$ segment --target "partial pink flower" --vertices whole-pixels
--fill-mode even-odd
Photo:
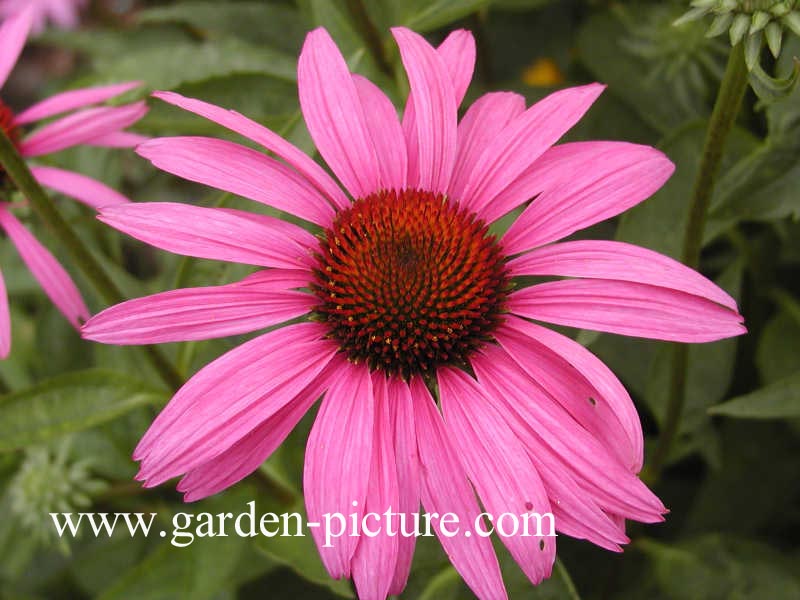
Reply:
[[[581,118],[604,88],[595,84],[558,91],[528,108],[517,93],[490,93],[475,101],[459,122],[457,112],[473,73],[476,46],[468,31],[454,31],[437,50],[408,28],[392,30],[412,89],[401,121],[387,96],[366,79],[353,74],[325,29],[309,33],[298,64],[299,97],[305,121],[317,147],[342,187],[309,157],[267,129],[236,112],[164,91],[155,96],[217,123],[263,146],[278,158],[226,141],[195,137],[160,138],[144,143],[137,152],[165,171],[272,206],[307,221],[318,234],[278,219],[244,212],[171,203],[129,204],[102,208],[100,220],[151,245],[183,255],[243,263],[263,268],[241,281],[221,286],[170,291],[112,306],[83,326],[85,338],[116,344],[147,344],[241,334],[302,317],[307,320],[257,336],[204,367],[179,390],[143,437],[133,456],[142,463],[138,478],[150,487],[182,475],[178,488],[189,502],[219,492],[254,471],[281,443],[319,396],[323,398],[305,450],[304,490],[308,517],[318,522],[325,513],[415,513],[421,504],[428,513],[455,513],[463,525],[474,523],[484,507],[490,514],[554,513],[557,530],[617,552],[625,542],[624,520],[662,522],[665,506],[637,477],[643,461],[643,434],[631,397],[610,370],[582,345],[532,320],[665,340],[699,342],[739,335],[745,331],[734,300],[707,279],[666,256],[616,241],[556,241],[621,212],[654,194],[674,171],[671,162],[654,148],[621,142],[555,143]],[[382,599],[405,588],[415,544],[413,536],[342,537],[326,548],[319,529],[313,530],[323,561],[333,578],[352,577],[362,599]],[[437,524],[440,541],[457,570],[480,599],[507,597],[491,540],[472,534],[447,537]],[[533,584],[550,575],[555,556],[555,538],[518,536],[500,538]],[[523,209],[513,226],[497,241],[486,225],[515,209]],[[520,276],[544,276],[555,280],[520,288]]]
[[[13,16],[29,8],[32,12],[32,32],[36,34],[41,33],[49,22],[61,29],[75,29],[79,22],[79,11],[87,5],[87,0],[0,0],[0,20]]]
[[[0,99],[0,126],[16,146],[23,157],[37,157],[82,144],[100,146],[134,146],[147,138],[122,131],[141,118],[148,111],[144,102],[115,107],[91,107],[139,86],[138,81],[113,85],[73,90],[54,95],[16,114]],[[0,200],[0,229],[4,230],[33,275],[56,306],[77,329],[89,316],[89,312],[74,282],[53,256],[11,213],[9,204]],[[41,185],[71,197],[95,209],[109,205],[117,205],[129,202],[124,196],[102,183],[80,174],[50,166],[31,165],[31,172]],[[30,5],[23,11],[7,19],[0,27],[0,92],[21,52],[36,16],[35,5]],[[0,359],[9,354],[11,338],[8,302],[4,283],[0,282]],[[23,133],[24,128],[41,120],[59,116],[28,134]],[[0,166],[0,184],[4,183],[7,176]]]

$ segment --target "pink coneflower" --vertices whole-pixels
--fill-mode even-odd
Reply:
[[[32,32],[38,34],[44,30],[48,21],[62,29],[74,29],[79,24],[79,11],[86,6],[88,0],[0,0],[0,20],[14,15],[26,9],[32,10]]]
[[[393,29],[412,91],[401,123],[389,99],[367,79],[352,74],[326,30],[309,33],[298,63],[300,105],[314,142],[346,193],[310,158],[273,133],[238,113],[164,91],[155,96],[209,119],[264,146],[281,160],[227,141],[196,137],[161,138],[144,143],[137,151],[165,171],[270,205],[311,223],[319,234],[276,218],[239,211],[168,203],[130,204],[101,210],[102,221],[154,246],[181,254],[266,267],[241,281],[223,286],[176,290],[123,303],[92,318],[83,329],[86,338],[108,343],[139,344],[202,339],[248,332],[305,316],[307,321],[282,327],[250,340],[203,368],[177,392],[135,449],[146,487],[183,475],[178,487],[189,502],[219,492],[254,471],[279,445],[320,396],[324,396],[307,444],[303,478],[308,518],[319,522],[325,513],[416,512],[456,513],[461,524],[471,524],[484,507],[492,515],[554,512],[559,531],[617,551],[627,542],[623,521],[662,522],[665,508],[636,476],[642,465],[643,438],[637,413],[623,386],[594,355],[577,343],[528,319],[664,340],[703,342],[744,333],[734,300],[701,275],[662,255],[632,245],[606,241],[552,242],[634,206],[657,190],[674,170],[669,160],[653,148],[626,143],[600,142],[553,145],[583,115],[604,88],[595,84],[558,91],[526,110],[524,99],[515,93],[490,93],[477,100],[458,123],[457,112],[474,70],[475,46],[469,32],[454,31],[437,50],[408,29]],[[326,548],[317,528],[312,532],[331,577],[353,577],[361,598],[380,599],[404,589],[414,548],[413,537],[342,537]],[[506,597],[492,542],[463,530],[457,537],[438,536],[455,567],[480,599]],[[534,584],[550,574],[555,555],[555,538],[512,536],[501,540]],[[488,234],[487,225],[516,208],[525,208],[500,241]],[[567,277],[519,289],[517,276]]]
[[[143,102],[117,107],[85,107],[108,100],[138,86],[137,81],[108,86],[73,90],[55,95],[34,105],[16,115],[0,98],[0,127],[15,144],[23,157],[37,157],[82,144],[115,147],[135,146],[146,138],[122,130],[141,118],[147,110]],[[26,265],[56,306],[76,328],[90,315],[78,290],[67,273],[52,255],[11,213],[9,204],[0,200],[0,225],[19,252]],[[129,202],[125,197],[102,183],[77,173],[49,166],[31,166],[32,174],[42,185],[69,196],[93,208]],[[0,29],[0,91],[17,60],[30,30],[34,13],[31,8],[4,21]],[[0,358],[5,358],[10,351],[11,335],[8,301],[4,283],[0,274]],[[39,128],[29,135],[23,135],[22,128],[42,119],[62,114],[68,111],[74,111]],[[6,193],[7,176],[0,166],[0,192]]]

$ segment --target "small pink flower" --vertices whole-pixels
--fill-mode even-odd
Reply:
[[[144,101],[119,107],[85,107],[108,100],[138,86],[137,82],[68,91],[48,98],[15,115],[0,99],[0,127],[16,145],[23,157],[37,157],[82,144],[112,147],[130,147],[142,142],[145,138],[122,130],[140,119],[147,111]],[[17,249],[26,265],[56,306],[76,328],[89,317],[89,312],[77,288],[67,273],[52,255],[12,214],[7,203],[0,201],[0,225]],[[42,185],[72,197],[93,208],[129,202],[126,198],[106,185],[80,174],[48,166],[31,166],[32,174]],[[29,33],[34,15],[32,7],[4,21],[0,29],[0,90],[17,61]],[[4,283],[0,274],[0,358],[5,358],[10,351],[11,335],[8,301]],[[68,111],[76,111],[45,125],[26,136],[22,134],[21,127]],[[0,166],[0,187],[8,177]]]
[[[0,0],[0,20],[14,15],[25,9],[30,9],[32,13],[32,32],[36,34],[41,33],[45,28],[48,20],[53,23],[60,29],[73,29],[77,27],[79,20],[78,11],[86,6],[88,0]]]
[[[633,402],[617,378],[583,346],[530,320],[666,340],[704,342],[744,333],[734,299],[702,276],[671,259],[640,247],[609,241],[553,242],[630,208],[655,192],[674,171],[669,159],[653,148],[615,141],[554,145],[585,113],[604,88],[597,84],[558,91],[529,108],[517,93],[490,93],[477,100],[458,123],[457,110],[472,76],[476,46],[468,31],[454,31],[437,50],[407,28],[393,29],[412,90],[401,122],[389,99],[369,81],[352,73],[326,30],[309,33],[297,66],[300,102],[311,137],[344,190],[313,160],[267,129],[237,113],[164,91],[155,96],[205,117],[262,145],[279,159],[228,141],[199,137],[161,138],[144,143],[137,151],[165,171],[270,205],[315,225],[319,234],[275,218],[246,212],[169,203],[130,204],[102,209],[101,221],[157,247],[184,255],[267,267],[241,281],[223,286],[176,290],[119,304],[92,318],[84,328],[85,338],[115,344],[143,344],[201,339],[245,333],[306,316],[308,321],[279,328],[250,340],[206,366],[186,383],[157,418],[134,451],[147,487],[184,475],[178,486],[188,502],[219,492],[254,471],[279,445],[320,396],[324,396],[307,444],[303,478],[308,518],[319,522],[325,513],[414,512],[456,513],[461,524],[472,524],[481,511],[475,492],[489,514],[554,513],[557,530],[618,552],[626,542],[624,519],[659,523],[667,510],[636,476],[643,464],[643,434]],[[405,588],[415,543],[413,536],[341,537],[325,548],[320,529],[312,531],[331,577],[353,577],[361,599],[382,599]],[[438,536],[455,567],[480,599],[507,597],[492,543],[463,529],[457,537]],[[555,556],[555,538],[512,536],[501,540],[533,583],[549,576]],[[500,241],[488,234],[487,225],[518,207],[524,209]],[[514,286],[518,275],[560,278],[521,289]]]

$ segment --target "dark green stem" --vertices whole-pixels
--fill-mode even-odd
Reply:
[[[4,131],[0,127],[0,164],[19,190],[26,198],[50,231],[67,250],[86,278],[107,303],[116,304],[124,301],[125,297],[58,211],[53,203],[35,179],[13,144]],[[158,348],[148,346],[143,348],[147,357],[167,385],[173,388],[179,387],[182,383],[181,377]]]
[[[706,220],[727,137],[732,129],[748,86],[748,75],[744,59],[742,44],[738,44],[732,48],[707,131],[701,159],[691,198],[681,257],[682,262],[688,266],[696,269],[699,265]],[[674,349],[667,409],[664,425],[656,448],[648,468],[647,478],[651,481],[657,480],[678,434],[685,401],[687,374],[689,364],[688,345],[676,345]]]
[[[566,589],[569,600],[581,600],[576,587],[569,573],[561,560],[558,557],[555,562],[555,570],[561,578]]]

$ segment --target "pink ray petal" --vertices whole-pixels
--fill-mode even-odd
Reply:
[[[471,81],[474,69],[476,56],[475,39],[468,30],[455,30],[438,46],[437,52],[444,62],[452,81],[455,95],[456,107],[460,105]],[[417,136],[416,119],[412,89],[407,99],[402,124],[408,152],[408,187],[419,187],[419,167],[418,163],[419,141]]]
[[[442,515],[449,513],[457,514],[459,534],[452,537],[442,532],[441,523],[437,518],[432,520],[438,539],[453,565],[473,592],[483,600],[505,600],[507,596],[496,555],[489,539],[473,534],[469,538],[464,535],[465,531],[472,529],[481,512],[452,438],[443,421],[430,394],[420,377],[415,377],[410,383],[414,407],[414,418],[420,462],[422,504],[427,512]],[[486,530],[486,521],[481,519],[483,530]],[[450,523],[447,528],[455,529]]]
[[[419,174],[418,181],[409,180],[409,185],[416,185],[423,189],[436,193],[446,193],[454,166],[457,146],[457,110],[454,85],[445,62],[435,49],[421,36],[405,28],[392,28],[408,78],[411,91],[410,101],[414,104],[413,130],[408,138],[409,156],[413,144],[415,151],[415,164]]]
[[[590,240],[581,240],[551,245],[536,249],[509,262],[508,266],[513,275],[547,275],[629,281],[671,289],[706,298],[733,310],[737,310],[736,301],[722,289],[696,271],[662,254],[634,245],[621,242]]]
[[[4,278],[0,270],[0,359],[5,359],[9,355],[11,346],[11,325],[7,291]]]
[[[393,416],[395,456],[397,463],[397,472],[399,492],[399,508],[397,512],[405,515],[406,523],[412,523],[413,515],[419,513],[420,503],[420,481],[419,462],[414,421],[414,406],[409,386],[396,378],[390,378],[387,383],[387,391],[389,403]],[[416,536],[398,536],[398,550],[397,563],[388,592],[391,596],[400,594],[405,587],[409,576],[416,543]]]
[[[452,80],[457,108],[461,104],[471,82],[476,62],[476,45],[474,37],[470,31],[463,29],[458,29],[451,32],[437,48],[437,53],[442,59]]]
[[[406,188],[407,163],[407,152],[402,128],[395,107],[383,91],[367,79],[358,75],[352,75],[363,108],[367,127],[375,149],[380,173],[381,187],[385,189],[400,190]]]
[[[0,88],[2,88],[15,65],[21,53],[31,29],[34,12],[34,7],[28,7],[17,14],[6,18],[0,26]]]
[[[459,201],[478,161],[484,148],[490,144],[513,119],[525,111],[525,98],[518,94],[509,92],[492,92],[484,95],[474,102],[467,111],[458,126],[457,134],[458,140],[458,153],[448,195]]]
[[[123,129],[131,125],[143,117],[148,110],[144,101],[118,107],[101,107],[85,109],[61,118],[42,127],[23,140],[20,146],[20,151],[23,156],[32,157],[51,153],[81,144],[90,143],[94,139],[114,131]]]
[[[275,291],[259,286],[235,283],[221,286],[178,289],[126,301],[106,309],[88,321],[82,328],[83,338],[108,344],[150,344],[207,339],[251,332],[284,322],[308,313],[318,301],[313,295],[294,291]]]
[[[592,434],[582,427],[553,399],[517,366],[513,360],[499,348],[487,346],[484,350],[488,360],[472,362],[482,367],[482,379],[493,388],[493,395],[508,413],[510,421],[513,416],[528,429],[529,435],[538,440],[536,444],[528,447],[530,452],[549,462],[553,470],[571,473],[584,489],[603,510],[616,512],[643,522],[663,522],[664,506],[652,492]]]
[[[508,188],[494,201],[503,208],[490,214],[500,216],[500,210],[510,209],[515,202],[522,203],[537,193],[543,192],[516,220],[502,239],[507,254],[515,254],[559,239],[625,211],[655,193],[673,173],[675,167],[664,154],[652,147],[618,142],[582,142],[555,147],[534,165],[531,170]],[[521,183],[516,190],[511,188]]]
[[[44,186],[71,197],[96,210],[100,209],[105,206],[129,204],[130,200],[112,188],[96,180],[74,172],[47,166],[31,166],[31,171],[38,182]]]
[[[606,157],[628,152],[635,145],[625,142],[590,141],[592,142],[571,142],[553,146],[547,150],[529,166],[482,210],[482,217],[489,222],[496,220],[515,208],[545,192],[549,193],[557,187],[570,181],[592,167],[606,168]]]
[[[298,90],[302,112],[312,138],[322,156],[345,187],[354,198],[363,198],[379,190],[381,186],[378,160],[358,93],[346,63],[335,43],[325,29],[318,28],[308,34],[298,61]]]
[[[96,147],[119,148],[134,148],[152,138],[147,136],[127,131],[114,131],[94,138],[87,144]]]
[[[588,350],[576,342],[551,330],[510,315],[506,321],[495,333],[495,338],[523,369],[530,376],[576,420],[599,440],[633,472],[638,473],[643,462],[643,435],[637,411],[625,388],[608,368]]]
[[[6,207],[0,206],[0,226],[4,229],[25,263],[42,288],[57,308],[75,328],[79,328],[82,321],[89,318],[90,313],[79,291],[69,275],[50,252],[8,211]]]
[[[314,278],[312,274],[309,270],[277,269],[269,269],[259,270],[247,276],[237,283],[238,286],[263,286],[266,291],[285,290],[308,287]]]
[[[309,521],[323,523],[325,514],[340,513],[349,524],[351,514],[355,513],[360,523],[370,482],[374,427],[374,398],[370,373],[364,366],[345,363],[323,400],[307,442],[303,477],[305,500]],[[325,526],[311,529],[325,567],[333,578],[351,577],[351,562],[360,538],[346,534],[331,540],[326,548]]]
[[[263,266],[294,269],[307,268],[313,263],[308,250],[318,246],[313,235],[299,227],[279,219],[231,209],[204,208],[185,204],[161,202],[105,206],[98,217],[103,222],[142,241],[159,248],[183,255]]]
[[[324,370],[303,390],[293,399],[223,453],[190,471],[179,482],[177,490],[184,493],[184,502],[193,502],[217,493],[229,487],[254,472],[285,440],[298,423],[316,401],[328,388],[342,365],[343,359],[334,357]]]
[[[621,551],[620,544],[628,543],[629,539],[619,531],[615,524],[597,504],[591,495],[581,487],[571,472],[554,459],[552,451],[520,417],[512,418],[511,413],[506,420],[522,443],[527,447],[529,457],[541,477],[546,489],[554,516],[557,530],[568,535],[581,539],[586,539],[602,547],[615,551]],[[504,385],[497,382],[497,377],[503,377],[501,368],[492,368],[492,365],[501,365],[510,358],[495,346],[487,346],[483,353],[472,357],[471,363],[479,380],[487,391],[495,394],[503,393]]]
[[[317,323],[302,323],[275,330],[240,345],[209,364],[192,377],[175,395],[154,421],[135,450],[134,459],[142,462],[137,479],[145,481],[145,487],[151,487],[201,466],[228,449],[288,403],[316,378],[337,351],[336,345],[321,338],[328,332]]]
[[[563,280],[543,283],[514,292],[509,301],[509,309],[520,316],[562,325],[667,341],[700,342],[714,341],[743,334],[747,331],[741,323],[743,319],[738,313],[704,298],[678,291],[635,282],[587,279],[583,280]]]
[[[388,393],[386,380],[381,372],[372,375],[374,395],[374,429],[371,467],[364,511],[382,516],[369,518],[365,524],[379,534],[372,536],[363,530],[353,557],[351,566],[353,579],[359,596],[362,600],[383,600],[387,597],[397,565],[398,556],[399,536],[388,534],[385,514],[387,510],[395,513],[399,512],[400,493],[398,487],[398,477],[394,443],[394,416]],[[393,531],[399,531],[399,520],[395,517],[390,525]]]
[[[536,103],[514,119],[484,148],[460,199],[467,206],[479,213],[501,192],[516,179],[538,158],[567,132],[585,113],[605,87],[596,83],[583,86],[565,89],[553,93]]]
[[[613,141],[587,141],[561,144],[550,148],[499,194],[484,210],[486,220],[494,220],[541,193],[550,203],[549,211],[566,201],[561,198],[584,188],[590,189],[594,185],[609,177],[616,177],[623,183],[625,174],[615,174],[622,168],[636,168],[641,162],[646,168],[641,171],[648,182],[652,181],[650,195],[668,178],[673,169],[663,153],[649,146]],[[643,186],[636,199],[626,199],[623,195],[613,200],[631,203],[608,216],[611,216],[644,199],[648,188]],[[599,194],[597,207],[605,211],[609,209],[609,204]],[[544,216],[548,212],[541,212],[538,216]],[[552,193],[557,189],[558,195]]]
[[[551,514],[551,506],[542,482],[521,443],[495,408],[496,400],[484,391],[477,382],[462,371],[443,367],[437,373],[443,413],[447,427],[459,448],[468,473],[486,510],[497,519],[505,513],[521,517],[532,512],[542,515]],[[543,536],[536,536],[536,521],[531,521],[528,536],[521,535],[499,536],[515,560],[532,583],[537,584],[550,575],[555,559],[556,542],[554,537],[548,537],[546,522],[542,527]],[[495,527],[506,524],[494,522]]]
[[[333,219],[334,209],[307,180],[288,166],[259,152],[232,142],[206,137],[163,137],[148,141],[139,146],[136,151],[139,155],[149,160],[158,168],[188,180],[204,184],[269,205],[325,227],[329,226]]]
[[[184,97],[174,92],[161,91],[152,93],[154,97],[199,115],[243,136],[261,145],[284,160],[312,183],[335,206],[341,209],[346,208],[350,203],[346,196],[324,169],[303,152],[267,128],[233,110],[228,110],[196,99]]]
[[[104,102],[142,85],[142,82],[135,81],[111,85],[71,90],[54,95],[33,105],[17,115],[14,121],[15,125],[27,124],[64,113],[68,111]]]

